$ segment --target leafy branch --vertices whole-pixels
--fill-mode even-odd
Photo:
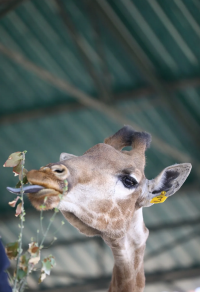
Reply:
[[[46,207],[45,205],[47,198],[46,196],[44,200],[43,205],[41,205],[40,222],[40,228],[38,231],[37,229],[37,242],[33,241],[33,237],[30,242],[28,250],[23,253],[22,246],[24,225],[25,219],[24,197],[24,193],[23,186],[28,183],[26,175],[28,171],[25,168],[25,155],[27,151],[17,152],[11,154],[3,166],[6,167],[12,167],[15,176],[19,175],[19,181],[16,186],[18,189],[20,186],[20,195],[16,197],[13,201],[8,203],[11,207],[15,207],[19,199],[21,201],[17,206],[15,215],[17,218],[20,214],[20,224],[18,225],[20,229],[19,237],[17,241],[6,245],[6,252],[9,259],[16,259],[16,268],[13,277],[9,274],[10,281],[13,287],[12,292],[23,292],[26,284],[28,275],[35,270],[37,264],[41,264],[41,272],[39,282],[40,284],[46,277],[46,275],[50,275],[50,271],[55,265],[55,258],[51,255],[41,260],[41,253],[42,249],[48,248],[54,243],[56,239],[55,235],[59,230],[60,228],[53,233],[54,237],[49,246],[45,248],[43,245],[52,224],[56,216],[59,211],[59,207],[64,194],[68,189],[68,183],[65,179],[65,186],[62,194],[58,195],[60,200],[56,208],[54,208],[54,212],[47,227],[46,231],[43,230],[42,219],[43,221],[43,211]],[[39,242],[39,236],[40,229],[43,234],[40,245]],[[61,227],[65,224],[62,220]]]
[[[18,274],[19,268],[20,255],[21,255],[23,250],[22,249],[22,240],[23,232],[25,217],[24,202],[23,193],[24,195],[23,188],[23,176],[24,172],[25,156],[26,151],[23,151],[22,153],[21,166],[20,164],[21,168],[19,174],[22,174],[20,175],[21,181],[20,179],[21,184],[21,188],[20,192],[21,196],[21,202],[18,206],[19,212],[21,211],[20,219],[21,219],[20,229],[19,242],[19,246],[17,260],[16,267],[17,267],[15,279],[14,277],[14,283],[13,292],[17,291]]]

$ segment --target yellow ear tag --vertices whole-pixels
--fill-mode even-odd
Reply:
[[[166,192],[164,191],[162,191],[160,195],[156,197],[154,197],[150,202],[150,203],[159,204],[157,203],[162,203],[168,198],[165,196]]]

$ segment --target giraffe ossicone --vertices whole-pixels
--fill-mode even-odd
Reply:
[[[135,291],[139,292],[143,291],[145,284],[143,261],[145,246],[148,235],[148,231],[143,222],[142,208],[153,205],[152,199],[160,195],[164,190],[166,198],[173,195],[183,184],[190,172],[192,164],[188,163],[176,164],[165,168],[156,178],[149,180],[145,177],[144,171],[145,165],[145,151],[150,146],[151,138],[150,134],[143,132],[137,132],[129,126],[125,126],[112,136],[108,138],[102,143],[96,145],[91,148],[82,155],[78,157],[71,154],[63,153],[60,156],[60,161],[55,163],[51,163],[37,170],[32,170],[28,172],[27,177],[30,184],[43,187],[38,192],[28,194],[30,200],[35,208],[40,209],[45,197],[47,197],[45,204],[47,209],[51,209],[57,206],[59,201],[59,194],[63,191],[64,180],[68,180],[68,189],[58,207],[68,221],[82,233],[88,236],[100,235],[110,247],[113,253],[115,263],[111,282],[109,292],[125,292]],[[132,146],[131,151],[122,151],[125,146]]]

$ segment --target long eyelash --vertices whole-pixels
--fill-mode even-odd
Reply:
[[[60,173],[64,172],[63,168],[62,170],[56,169],[58,170],[54,170],[54,172]]]
[[[138,183],[136,179],[129,175],[122,175],[121,174],[120,179],[122,182],[124,186],[125,187],[129,189],[136,187],[137,187]]]

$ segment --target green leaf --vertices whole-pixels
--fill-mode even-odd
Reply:
[[[40,250],[37,243],[35,242],[31,242],[30,244],[29,242],[29,247],[28,251],[31,255],[32,256],[36,256],[34,257],[39,256]]]
[[[50,275],[51,268],[51,264],[50,261],[45,261],[47,262],[42,262],[43,266],[43,268],[44,272],[48,275]]]
[[[56,262],[55,264],[55,258],[51,255],[50,255],[42,261],[42,267],[41,272],[46,274],[49,275],[50,275],[50,273],[51,269],[55,266]]]
[[[19,265],[20,269],[21,269],[27,273],[28,269],[29,256],[28,256],[25,254],[21,256],[20,259]]]
[[[19,164],[17,166],[13,167],[13,171],[14,175],[15,176],[19,175],[20,171],[21,173],[22,165],[20,161]]]
[[[23,179],[23,184],[27,184],[28,182],[27,177],[26,175]],[[20,181],[16,184],[16,188],[17,188],[21,187],[21,181]]]
[[[38,243],[34,242],[30,242],[32,243],[29,243],[29,247],[28,251],[30,254],[31,258],[29,260],[29,264],[32,264],[33,266],[37,264],[40,260],[40,248],[38,247]]]
[[[19,174],[19,178],[21,181],[24,177],[28,178],[26,176],[28,172],[28,170],[24,168],[23,171],[23,176],[22,174],[22,170],[20,170]]]
[[[14,152],[16,153],[12,153],[8,158],[3,166],[6,167],[15,167],[19,164],[23,157],[22,154],[22,152]]]
[[[22,269],[18,269],[17,276],[18,280],[20,280],[24,278],[25,276],[26,278],[27,272]]]
[[[17,240],[16,242],[10,243],[7,244],[5,248],[6,253],[9,259],[16,259],[16,258],[18,254],[19,247],[19,243]]]

